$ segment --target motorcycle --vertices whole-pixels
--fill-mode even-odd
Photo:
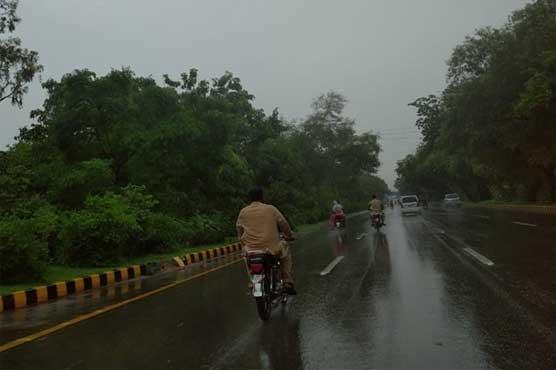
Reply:
[[[371,213],[371,226],[375,228],[376,232],[379,232],[381,227],[383,226],[382,218],[380,213]]]
[[[331,221],[332,225],[338,229],[345,228],[346,226],[346,218],[344,213],[342,212],[331,213]]]
[[[247,263],[250,274],[252,288],[252,295],[255,299],[258,313],[261,320],[268,321],[271,315],[272,309],[279,304],[285,305],[288,299],[288,295],[284,289],[284,285],[281,276],[280,259],[269,253],[252,253],[247,255]]]

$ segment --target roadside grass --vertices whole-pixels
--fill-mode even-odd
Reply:
[[[210,244],[187,247],[183,247],[168,253],[160,254],[151,254],[144,256],[127,260],[125,261],[123,266],[129,266],[139,264],[144,264],[152,262],[160,262],[172,260],[171,259],[176,256],[185,256],[186,254],[223,246],[231,244],[237,242],[237,239],[233,238],[228,238],[222,242]]]
[[[71,267],[59,265],[53,265],[49,266],[42,280],[38,281],[31,281],[26,283],[14,284],[0,284],[0,295],[8,294],[17,291],[25,290],[39,286],[46,285],[54,283],[73,279],[97,273],[101,273],[115,269],[128,266],[153,262],[169,261],[176,256],[183,256],[187,254],[222,246],[235,242],[235,239],[230,238],[223,242],[212,244],[202,245],[190,247],[183,247],[171,252],[162,254],[153,254],[121,261],[117,264],[98,267]]]
[[[538,214],[551,215],[556,215],[556,204],[540,204],[517,202],[511,202],[495,200],[487,200],[489,201],[477,202],[464,202],[463,206],[467,208],[474,208],[495,209],[509,211],[525,212]]]
[[[187,254],[222,246],[236,242],[236,238],[229,238],[224,241],[219,243],[179,248],[171,252],[160,254],[151,254],[141,257],[124,260],[117,264],[98,267],[71,267],[59,265],[53,265],[49,266],[42,280],[16,284],[0,284],[0,295],[3,295],[36,287],[73,279],[97,273],[101,273],[123,267],[154,262],[160,262],[169,261],[176,256],[183,256]],[[316,231],[323,227],[326,221],[322,221],[317,223],[301,225],[297,226],[295,233],[301,237],[305,235]]]

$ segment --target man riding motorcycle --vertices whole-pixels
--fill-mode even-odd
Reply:
[[[343,206],[336,200],[333,201],[332,212],[335,213],[339,211],[343,211]]]
[[[334,200],[332,208],[332,212],[330,218],[330,223],[333,227],[338,221],[343,226],[341,227],[345,227],[345,220],[346,222],[345,214],[343,208],[343,207],[338,201]]]
[[[369,203],[369,204],[368,208],[371,214],[371,216],[375,214],[380,214],[381,222],[383,226],[386,225],[385,222],[384,207],[381,201],[377,198],[375,194],[372,194],[372,199]]]
[[[280,258],[281,262],[281,270],[284,287],[286,293],[292,295],[297,294],[293,286],[292,267],[292,258],[286,240],[293,240],[292,231],[287,221],[280,211],[272,205],[263,203],[263,190],[258,187],[251,190],[249,193],[250,204],[241,210],[236,221],[236,227],[240,241],[247,253],[260,252],[268,252]],[[285,240],[280,239],[280,233],[284,235]]]

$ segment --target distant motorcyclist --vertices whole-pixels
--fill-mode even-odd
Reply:
[[[381,201],[377,198],[375,194],[372,194],[372,199],[369,203],[369,204],[368,208],[371,214],[371,215],[378,214],[380,215],[382,224],[385,225],[384,208],[384,206]]]
[[[337,223],[335,222],[340,222],[344,227],[345,225],[345,215],[343,207],[337,200],[334,200],[333,203],[330,219],[331,226],[335,225]]]
[[[336,200],[333,201],[332,212],[334,213],[343,212],[343,206]]]
[[[281,240],[280,233],[283,234],[286,240],[293,240],[292,231],[287,221],[280,211],[275,207],[271,205],[263,203],[263,190],[260,188],[254,188],[249,192],[250,204],[240,211],[236,224],[238,235],[241,242],[247,253],[259,251],[266,251],[280,258],[281,262],[282,276],[286,293],[292,295],[296,294],[293,284],[292,269],[292,259],[288,244],[285,240]]]

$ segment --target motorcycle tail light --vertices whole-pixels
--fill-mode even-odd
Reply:
[[[264,270],[264,265],[259,263],[253,263],[249,265],[249,266],[251,273],[255,274],[259,274],[263,272]]]

